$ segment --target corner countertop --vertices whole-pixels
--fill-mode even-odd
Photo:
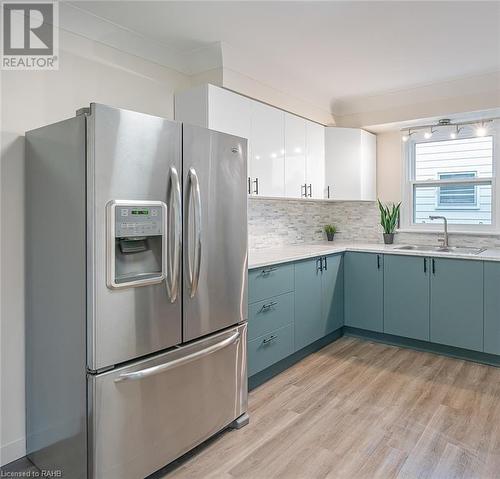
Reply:
[[[472,260],[495,261],[500,261],[500,250],[496,249],[487,249],[479,254],[467,254],[451,252],[408,251],[395,249],[401,244],[390,245],[371,243],[343,243],[333,242],[307,243],[270,248],[254,249],[249,251],[249,269],[301,260],[329,254],[342,253],[348,251],[417,256],[426,256]]]

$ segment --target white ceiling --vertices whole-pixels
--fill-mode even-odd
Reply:
[[[258,80],[291,91],[299,91],[316,103],[328,100],[330,107],[336,101],[406,89],[500,70],[500,1],[405,1],[401,2],[385,1],[262,2],[248,1],[244,2],[94,1],[79,1],[71,4],[152,40],[171,52],[183,53],[207,47],[216,42],[224,42],[253,66],[253,71]]]

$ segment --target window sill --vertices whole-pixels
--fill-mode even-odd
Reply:
[[[449,229],[447,234],[453,235],[457,235],[484,236],[500,236],[500,231],[495,230],[481,231],[461,230]],[[397,229],[396,232],[404,233],[421,234],[430,234],[443,235],[443,229],[438,230],[434,229],[429,229],[413,228],[407,227],[405,228]]]

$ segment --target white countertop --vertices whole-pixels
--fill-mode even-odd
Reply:
[[[403,245],[398,244],[394,245],[390,245],[370,243],[345,243],[333,241],[335,242],[308,243],[293,245],[288,245],[276,248],[266,248],[249,250],[249,269],[252,269],[282,263],[291,262],[303,259],[312,258],[323,255],[338,253],[349,251],[366,252],[415,256],[427,256],[474,260],[500,261],[500,250],[496,249],[488,249],[481,253],[476,255],[451,252],[403,250],[394,249]]]

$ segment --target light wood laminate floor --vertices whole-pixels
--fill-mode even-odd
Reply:
[[[240,430],[224,432],[161,474],[165,479],[198,478],[238,479],[299,478],[440,478],[500,478],[500,369],[475,363],[353,338],[344,337],[307,358],[250,393],[249,404],[250,424]]]

